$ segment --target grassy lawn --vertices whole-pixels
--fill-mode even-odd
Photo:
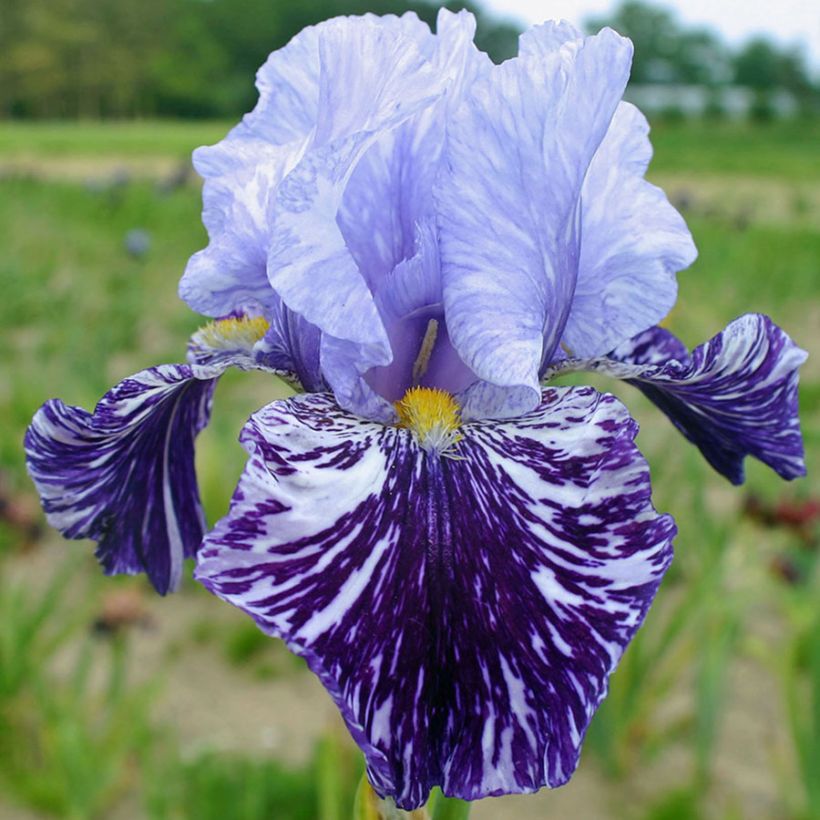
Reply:
[[[315,753],[306,761],[268,759],[264,754],[219,754],[206,731],[164,726],[158,702],[218,713],[205,690],[219,682],[231,703],[269,702],[274,713],[314,709],[303,668],[220,605],[189,585],[180,596],[160,601],[147,595],[142,581],[100,579],[87,544],[64,545],[51,535],[36,544],[8,514],[0,523],[0,818],[8,802],[11,817],[310,818],[342,818],[359,768],[355,754],[332,732],[314,731]],[[677,559],[641,633],[613,681],[611,694],[593,726],[575,786],[530,798],[492,801],[475,809],[476,819],[590,816],[594,804],[605,818],[811,817],[820,807],[820,641],[817,576],[817,532],[764,526],[743,514],[751,493],[767,509],[810,497],[809,480],[786,486],[759,464],[748,464],[749,485],[732,490],[631,387],[600,383],[624,398],[641,424],[640,443],[652,467],[655,505],[678,519]],[[89,409],[113,383],[143,367],[183,359],[187,337],[200,321],[176,297],[177,282],[188,257],[205,243],[199,189],[192,183],[167,192],[148,179],[104,187],[6,174],[0,178],[0,323],[4,352],[0,388],[0,466],[5,494],[22,507],[33,502],[20,444],[33,411],[51,395]],[[679,275],[680,298],[668,325],[690,345],[701,343],[743,312],[766,312],[811,353],[802,378],[801,407],[810,475],[820,469],[820,230],[795,201],[773,219],[764,208],[748,213],[700,202],[697,178],[707,175],[731,188],[733,176],[790,187],[820,178],[817,123],[745,128],[737,125],[663,124],[654,128],[655,173],[691,178],[694,203],[686,214],[701,254],[691,269]],[[120,125],[0,124],[0,165],[24,156],[56,161],[100,157],[182,157],[197,145],[218,140],[228,126],[220,123],[137,123]],[[231,373],[220,382],[212,425],[202,434],[197,463],[209,520],[222,516],[245,457],[235,438],[250,411],[286,393],[282,384],[262,374]],[[157,625],[155,632],[102,645],[88,632],[111,589],[135,590]],[[125,235],[137,227],[150,235],[150,249],[140,260],[127,254]],[[205,659],[215,682],[198,686],[197,665]],[[69,564],[52,588],[45,585],[65,556]]]
[[[228,122],[196,121],[160,121],[114,122],[102,124],[95,122],[58,122],[46,123],[0,122],[0,158],[31,156],[44,158],[63,157],[100,157],[111,156],[134,157],[174,157],[188,155],[197,145],[210,144],[221,139],[233,124]]]
[[[751,126],[745,123],[725,122],[708,122],[656,123],[652,130],[652,140],[656,150],[652,168],[656,172],[686,172],[694,175],[711,174],[728,174],[788,180],[820,179],[820,120],[775,122]]]
[[[723,173],[790,180],[820,179],[820,122],[816,121],[775,122],[751,128],[743,123],[725,122],[658,123],[653,125],[652,137],[655,148],[654,173],[683,172],[698,175]],[[200,121],[181,122],[167,121],[113,122],[102,124],[95,122],[64,122],[36,123],[0,121],[0,161],[23,157],[43,159],[101,157],[184,157],[199,145],[211,144],[221,139],[233,124],[228,122]]]

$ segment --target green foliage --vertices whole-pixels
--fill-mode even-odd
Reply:
[[[226,656],[231,663],[238,665],[244,664],[270,649],[272,643],[271,638],[263,632],[252,621],[244,622],[237,626],[229,637],[226,646]]]
[[[284,820],[314,820],[317,816],[313,770],[292,770],[272,761],[258,761],[237,756],[228,756],[208,753],[182,765],[168,777],[168,772],[157,772],[156,782],[149,778],[147,804],[148,816],[153,820],[222,820],[230,818],[237,820],[258,820],[269,817]]]
[[[362,766],[359,757],[348,744],[341,744],[335,736],[329,735],[319,741],[311,763],[300,768],[287,766],[272,760],[256,760],[245,756],[204,752],[187,761],[179,761],[178,750],[166,747],[157,760],[146,762],[145,783],[146,814],[150,820],[237,820],[346,820],[350,814],[357,782],[361,779]]]
[[[792,623],[801,624],[781,657],[780,668],[787,700],[789,728],[793,739],[800,775],[796,813],[798,817],[813,820],[820,818],[820,606],[817,595],[811,600],[801,600],[801,596],[794,596],[791,605],[794,609]]]
[[[67,563],[57,571],[43,592],[34,596],[26,586],[12,583],[0,574],[0,706],[5,705],[23,692],[36,673],[71,636],[78,626],[78,613],[68,614],[62,599],[67,581],[77,568],[75,562]]]
[[[234,122],[212,121],[148,120],[107,122],[69,121],[34,122],[17,120],[0,122],[0,158],[7,160],[23,157],[42,159],[72,159],[111,157],[148,159],[152,158],[175,159],[190,165],[191,150],[201,145],[214,143],[223,138]]]
[[[761,91],[770,91],[780,88],[787,89],[802,97],[812,93],[812,85],[804,53],[791,48],[781,48],[765,38],[757,37],[747,42],[734,57],[734,80],[737,84]]]
[[[433,25],[438,7],[423,0],[306,0],[300,3],[278,3],[265,0],[29,0],[0,0],[0,117],[83,118],[165,115],[188,117],[236,117],[252,108],[257,97],[252,78],[269,53],[287,43],[300,29],[332,16],[363,13],[396,14],[412,11]],[[478,14],[478,44],[499,61],[513,55],[517,49],[517,29],[484,16],[473,3],[448,3],[448,9],[469,8]]]
[[[108,807],[120,796],[133,780],[137,752],[152,742],[153,731],[148,717],[154,693],[152,687],[140,687],[125,691],[121,685],[126,649],[115,641],[111,646],[108,692],[96,693],[83,678],[85,660],[81,655],[76,662],[77,685],[72,686],[56,685],[39,674],[30,682],[29,707],[24,703],[12,717],[0,747],[8,786],[15,795],[30,805],[63,817],[82,819],[106,816]]]
[[[465,801],[454,798],[447,798],[441,793],[440,789],[434,789],[427,807],[432,820],[467,820],[470,813],[470,803]]]
[[[70,604],[77,591],[78,564],[74,559],[57,568],[46,587],[33,592],[29,585],[13,583],[0,574],[0,786],[17,801],[58,816],[80,820],[102,816],[131,780],[137,753],[153,740],[153,731],[147,715],[154,692],[153,686],[125,687],[126,646],[121,635],[106,643],[95,640],[89,632],[89,608]],[[70,674],[55,671],[55,656],[71,649]],[[92,666],[103,672],[101,682],[91,683]]]
[[[747,123],[719,122],[652,123],[651,137],[655,150],[650,173],[683,172],[699,175],[732,173],[791,181],[820,179],[820,159],[816,147],[820,139],[820,120],[796,122],[781,121],[771,123],[765,128],[750,128]],[[147,162],[176,159],[188,165],[191,151],[199,145],[214,143],[224,136],[232,123],[221,121],[148,121],[98,123],[74,122],[53,123],[0,122],[0,163],[27,160],[53,163],[105,158],[115,161],[137,160]],[[177,247],[184,239],[191,247],[205,235],[197,223],[199,200],[186,190],[170,200],[181,210],[174,217],[173,232],[163,232],[161,248]],[[121,221],[144,221],[145,205],[137,205],[137,190],[144,203],[150,204],[156,192],[146,185],[136,185],[119,201],[106,200],[92,192],[86,197],[87,203],[97,202],[107,227],[115,218]],[[6,198],[6,209],[0,211],[0,232],[4,231],[3,216],[12,210],[12,200]],[[190,223],[182,220],[182,207],[192,214]]]
[[[683,789],[674,791],[666,795],[648,810],[645,816],[645,820],[690,820],[702,816],[699,807],[698,795],[693,789]]]

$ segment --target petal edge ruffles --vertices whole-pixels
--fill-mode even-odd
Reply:
[[[45,403],[35,415],[25,438],[28,471],[38,490],[49,523],[69,539],[95,539],[98,543],[96,555],[107,574],[146,572],[157,591],[163,595],[176,588],[181,578],[183,559],[194,555],[202,537],[205,523],[194,471],[194,438],[208,422],[215,379],[196,380],[189,365],[165,365],[144,370],[118,384],[101,399],[93,414],[55,399]]]
[[[566,360],[551,368],[546,378],[561,372],[591,370],[625,380],[637,387],[666,414],[678,430],[698,448],[713,468],[737,486],[745,480],[743,461],[749,455],[756,457],[788,481],[805,475],[804,452],[798,412],[798,370],[808,356],[769,317],[759,314],[747,314],[732,322],[721,332],[689,354],[684,345],[669,332],[659,327],[650,328],[618,348],[607,357],[584,360]]]
[[[156,591],[163,595],[176,589],[181,579],[183,560],[195,556],[204,532],[205,520],[200,501],[194,465],[194,440],[208,423],[215,383],[228,367],[265,370],[292,377],[275,366],[283,358],[263,340],[254,345],[253,320],[227,320],[228,335],[220,335],[219,322],[205,327],[192,336],[188,354],[190,364],[170,364],[149,368],[127,378],[106,393],[91,413],[53,398],[36,412],[25,436],[26,466],[36,487],[49,523],[69,539],[91,539],[98,542],[96,555],[107,574],[146,572]]]
[[[590,717],[606,692],[607,678],[642,620],[670,560],[674,523],[651,507],[648,471],[633,442],[636,426],[620,403],[589,388],[545,390],[540,408],[514,422],[465,424],[456,459],[423,456],[407,430],[366,422],[341,410],[328,395],[314,394],[274,403],[253,416],[241,438],[251,455],[228,514],[202,543],[196,575],[211,591],[251,614],[265,631],[281,637],[308,662],[330,692],[365,755],[373,787],[405,809],[421,805],[433,785],[441,784],[446,794],[469,799],[560,785],[571,776]]]
[[[582,189],[581,224],[582,238],[577,282],[562,342],[578,357],[603,355],[619,344],[663,319],[674,305],[677,295],[676,273],[692,264],[697,254],[692,237],[682,217],[669,202],[664,192],[644,179],[652,153],[648,124],[644,116],[630,103],[620,103],[609,128],[592,161]]]
[[[532,408],[539,402],[539,373],[544,362],[550,361],[563,333],[575,288],[580,250],[580,205],[583,180],[621,98],[628,76],[633,46],[608,29],[582,41],[568,41],[542,55],[527,54],[504,63],[476,81],[448,124],[445,167],[434,188],[439,222],[444,307],[451,341],[462,360],[483,380],[500,387],[516,388],[523,400],[503,407],[511,418]]]

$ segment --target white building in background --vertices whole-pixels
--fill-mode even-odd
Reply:
[[[674,110],[688,117],[699,117],[716,110],[721,111],[728,118],[742,120],[750,117],[758,102],[758,95],[753,89],[736,86],[724,86],[713,88],[696,85],[650,84],[630,84],[624,96],[648,114],[662,114]],[[771,111],[773,116],[780,118],[790,118],[798,113],[799,107],[796,99],[789,91],[778,90],[765,95],[765,104]]]

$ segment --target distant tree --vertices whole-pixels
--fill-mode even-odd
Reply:
[[[370,12],[381,14],[415,11],[423,20],[434,26],[438,7],[423,0],[302,0],[298,4],[276,0],[0,0],[0,116],[55,117],[116,117],[154,115],[236,117],[255,103],[254,74],[270,52],[282,46],[304,27],[332,16]],[[518,28],[495,22],[470,2],[446,3],[449,9],[469,8],[478,18],[477,44],[498,62],[517,53]]]
[[[732,67],[730,51],[714,32],[706,28],[693,28],[683,32],[678,47],[677,65],[679,66],[682,80],[687,83],[715,86],[730,83],[732,76]]]
[[[333,16],[364,13],[399,14],[410,10],[434,27],[438,9],[433,0],[244,0],[0,0],[0,117],[118,117],[160,115],[191,117],[236,117],[255,103],[254,73],[270,52],[282,46],[302,28]],[[624,0],[611,16],[590,20],[587,28],[596,31],[607,24],[632,39],[635,45],[632,80],[639,83],[679,83],[717,86],[731,81],[752,88],[767,105],[776,89],[788,89],[806,110],[817,109],[819,92],[813,84],[802,52],[781,48],[761,37],[750,41],[734,56],[709,29],[683,27],[673,13],[640,0]],[[478,17],[476,43],[498,63],[517,54],[518,28],[492,19],[470,0],[447,1],[445,7],[455,11],[465,7]]]
[[[439,8],[421,0],[304,0],[299,3],[278,3],[271,0],[169,0],[168,35],[170,46],[161,51],[152,63],[153,92],[157,113],[180,116],[236,116],[252,107],[256,99],[254,84],[255,72],[271,52],[283,46],[303,28],[334,16],[365,13],[396,14],[412,11],[433,27]],[[445,5],[453,11],[465,7],[477,14],[478,21],[477,44],[498,61],[516,54],[519,30],[510,25],[497,23],[489,19],[470,3],[449,3]]]
[[[820,108],[820,87],[812,82],[804,55],[801,51],[789,48],[781,48],[766,38],[758,37],[747,42],[734,57],[734,83],[753,89],[756,93],[753,113],[756,119],[771,118],[773,93],[780,89],[790,92],[804,114],[816,113]]]
[[[44,117],[126,115],[142,113],[148,81],[151,55],[162,44],[163,4],[157,0],[27,0],[0,0],[0,114]]]
[[[734,79],[737,84],[761,91],[768,91],[778,88],[783,88],[800,95],[811,91],[812,84],[803,53],[792,49],[781,49],[766,38],[758,37],[747,42],[734,58]]]

